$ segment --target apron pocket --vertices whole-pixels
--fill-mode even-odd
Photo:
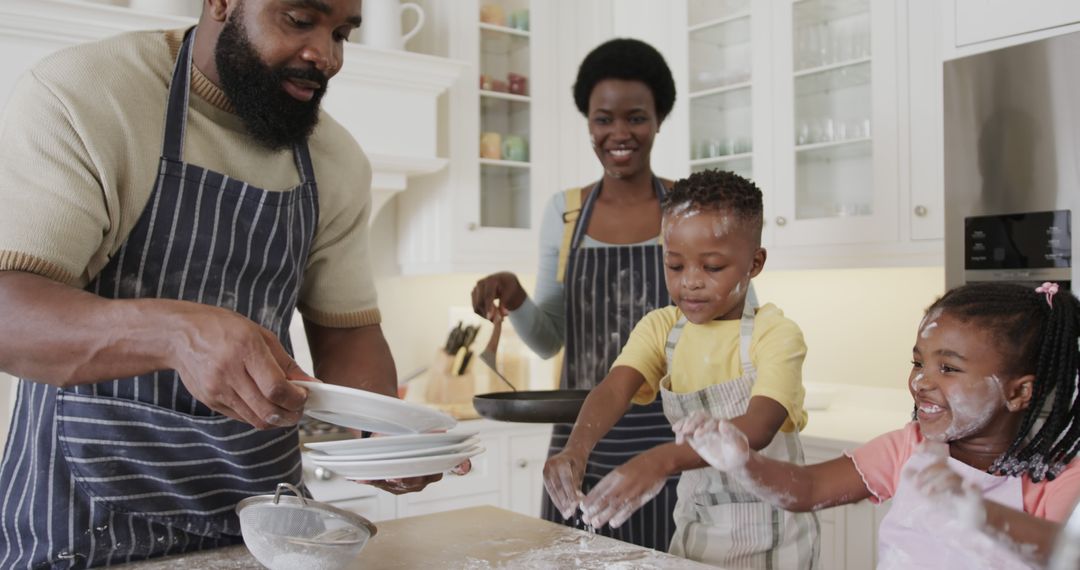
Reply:
[[[96,502],[115,512],[135,515],[205,536],[239,533],[234,504],[248,496],[273,492],[277,483],[284,481],[298,483],[302,474],[296,428],[259,431],[244,423],[222,416],[195,416],[141,402],[62,391],[57,398],[58,435],[61,451],[77,484]]]
[[[712,540],[717,540],[728,553],[724,556],[731,561],[740,557],[766,552],[777,546],[782,519],[782,512],[755,498],[752,502],[733,502],[709,505],[698,504],[696,509],[699,522],[709,528],[710,543],[709,550],[713,548]]]

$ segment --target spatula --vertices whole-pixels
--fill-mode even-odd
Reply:
[[[493,329],[488,342],[485,348],[479,355],[479,359],[483,362],[507,385],[514,391],[518,389],[501,373],[497,370],[496,363],[496,353],[501,331],[501,325],[503,317],[500,311],[496,311],[493,321]]]

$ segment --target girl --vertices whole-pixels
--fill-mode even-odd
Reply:
[[[818,465],[799,466],[761,456],[748,447],[746,436],[728,422],[697,416],[674,426],[680,442],[684,437],[708,462],[770,502],[792,511],[808,511],[869,499],[875,502],[895,499],[879,530],[879,568],[905,567],[976,568],[1024,567],[1031,561],[1045,563],[1064,517],[1080,492],[1080,461],[1074,461],[1080,442],[1080,401],[1076,400],[1078,371],[1078,301],[1051,282],[1036,288],[1006,283],[975,283],[951,290],[932,306],[918,328],[909,387],[915,402],[915,421],[899,430],[885,434],[844,456]]]

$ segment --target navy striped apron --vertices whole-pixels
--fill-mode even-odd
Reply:
[[[64,389],[20,379],[14,417],[0,472],[0,568],[78,568],[127,562],[238,543],[240,530],[233,506],[244,497],[272,492],[278,482],[300,483],[301,466],[296,427],[261,431],[212,411],[192,396],[172,369]],[[127,241],[86,289],[102,297],[122,299],[147,298],[178,299],[229,308],[274,332],[290,351],[288,330],[318,218],[316,186],[306,144],[293,149],[302,184],[285,192],[268,191],[182,161],[191,69],[192,31],[180,51],[169,91],[162,156],[151,198]]]
[[[603,189],[598,182],[584,201],[569,249],[565,282],[566,336],[561,385],[565,389],[592,389],[606,376],[637,322],[648,312],[670,304],[665,282],[661,245],[627,245],[581,248],[596,201]],[[586,494],[607,474],[639,453],[674,439],[671,426],[664,414],[662,402],[658,398],[653,404],[632,407],[594,448],[588,460],[582,489]],[[595,529],[598,533],[649,548],[666,551],[675,528],[672,515],[677,499],[676,489],[678,475],[670,478],[660,493],[618,528]],[[562,451],[572,430],[573,424],[555,424],[548,456]],[[541,516],[547,520],[583,528],[579,517],[565,522],[545,491]],[[666,189],[655,177],[653,181],[658,198],[663,198]]]

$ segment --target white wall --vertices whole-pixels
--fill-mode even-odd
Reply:
[[[915,329],[924,311],[944,290],[944,272],[941,267],[927,268],[791,271],[765,271],[754,281],[762,302],[774,302],[803,329],[808,348],[803,377],[810,382],[831,382],[876,387],[902,388],[906,386]],[[441,345],[447,333],[449,306],[468,307],[471,289],[480,275],[455,274],[423,277],[387,277],[377,282],[384,329],[400,373],[426,365],[436,347]],[[531,292],[534,276],[523,276],[527,289]]]

